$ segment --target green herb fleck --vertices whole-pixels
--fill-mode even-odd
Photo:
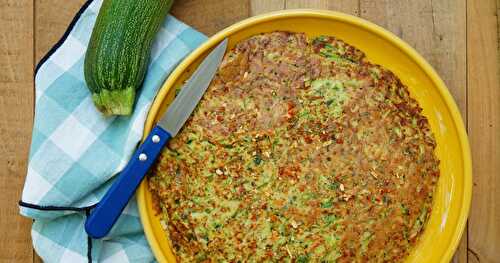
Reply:
[[[309,262],[309,256],[307,255],[302,255],[298,257],[296,262],[299,263],[305,263]]]
[[[321,205],[321,208],[331,208],[333,206],[333,202],[329,199],[330,200],[325,200],[321,203],[320,207]]]
[[[334,215],[327,215],[323,217],[323,220],[327,226],[331,225],[332,224],[337,223],[335,222],[339,219]]]
[[[254,160],[253,160],[256,165],[260,165],[262,162],[263,161],[260,155],[258,153],[254,158]]]
[[[340,183],[336,181],[335,181],[331,183],[330,182],[329,188],[332,190],[338,190],[340,185]]]
[[[409,215],[410,213],[409,209],[404,205],[406,204],[401,204],[401,212],[405,215]]]

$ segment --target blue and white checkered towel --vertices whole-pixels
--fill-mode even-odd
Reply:
[[[98,202],[112,182],[115,176],[125,165],[142,137],[143,127],[150,105],[163,81],[180,61],[184,57],[206,39],[203,35],[170,16],[164,22],[153,45],[150,65],[132,116],[105,118],[94,107],[84,81],[83,70],[84,55],[98,11],[103,0],[90,0],[82,8],[61,41],[40,63],[35,77],[36,97],[36,111],[27,177],[20,205],[21,214],[34,219],[32,234],[35,251],[47,262],[150,262],[154,259],[144,235],[138,214],[135,197],[129,204],[111,232],[106,238],[99,240],[90,240],[84,230],[84,221],[91,208]]]

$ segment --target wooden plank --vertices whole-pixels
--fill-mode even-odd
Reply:
[[[323,9],[327,9],[342,12],[353,15],[359,16],[359,0],[286,0],[286,9],[299,8],[306,8]]]
[[[464,263],[468,262],[468,248],[467,246],[468,244],[467,227],[466,227],[461,240],[455,252],[455,254],[451,261],[454,263]]]
[[[299,8],[327,9],[346,13],[358,16],[359,14],[359,0],[315,0],[311,1],[305,0],[286,0],[286,9]]]
[[[465,122],[467,115],[466,60],[466,6],[465,0],[444,0],[440,1],[426,0],[419,1],[405,0],[386,0],[380,1],[360,0],[361,17],[380,25],[394,33],[414,47],[437,71],[443,79],[458,105]],[[453,262],[467,262],[467,233],[465,233],[455,255]]]
[[[43,263],[43,260],[35,253],[37,252],[33,252],[34,256],[33,257],[33,263]]]
[[[250,2],[250,6],[251,14],[252,16],[264,13],[285,9],[285,0],[251,0]]]
[[[27,159],[31,133],[33,100],[33,0],[2,0],[0,4],[0,60],[0,135],[1,139],[0,144],[0,192],[3,196],[0,200],[0,262],[32,262],[33,254],[31,247],[30,232],[31,221],[20,216],[17,204],[20,198],[26,172]]]
[[[498,262],[500,255],[499,245],[500,241],[500,186],[500,95],[498,54],[499,56],[498,31],[498,12],[495,0],[485,0],[479,1],[467,0],[467,35],[468,97],[469,136],[470,140],[473,160],[473,191],[472,206],[469,221],[469,249],[468,258],[469,262]]]
[[[57,1],[59,0],[36,0],[35,9],[35,56],[37,63],[48,51],[63,35],[72,19],[77,12],[86,1],[87,0]]]
[[[335,0],[330,0],[329,2],[328,9],[336,11],[342,12],[356,16],[360,16],[360,1],[358,0],[339,0],[341,1]]]
[[[247,0],[236,1],[230,0],[185,0],[183,1],[176,1],[173,7],[172,12],[173,15],[202,32],[210,36],[217,32],[234,23],[244,19],[250,16],[250,2]]]
[[[286,3],[286,9],[303,8],[323,9],[328,9],[329,3],[331,1],[325,0],[287,0]]]

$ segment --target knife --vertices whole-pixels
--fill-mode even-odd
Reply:
[[[227,39],[224,39],[203,61],[190,78],[181,90],[164,115],[151,131],[148,136],[144,141],[137,149],[128,163],[110,188],[88,217],[85,223],[85,229],[88,235],[93,238],[101,238],[107,235],[110,230],[135,192],[140,183],[168,141],[177,134],[193,111],[205,92],[214,76],[227,48]]]

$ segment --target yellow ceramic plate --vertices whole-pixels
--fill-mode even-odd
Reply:
[[[395,73],[409,88],[411,96],[415,98],[423,109],[423,113],[428,119],[437,141],[436,153],[441,162],[440,166],[441,174],[434,199],[433,210],[425,230],[418,243],[409,256],[406,262],[449,262],[458,244],[465,226],[469,210],[471,197],[471,160],[468,142],[461,116],[453,99],[442,80],[428,63],[410,46],[394,35],[378,26],[359,18],[336,12],[312,10],[289,10],[266,14],[248,19],[231,26],[212,37],[184,60],[169,77],[158,94],[149,113],[145,128],[145,134],[149,133],[154,123],[164,111],[172,99],[174,87],[180,85],[213,47],[223,39],[229,38],[229,49],[240,41],[258,33],[280,30],[303,32],[310,36],[325,35],[335,36],[364,51],[370,61],[382,65]],[[151,196],[145,180],[141,185],[137,195],[141,219],[150,245],[159,262],[175,262],[169,243],[152,208]]]

